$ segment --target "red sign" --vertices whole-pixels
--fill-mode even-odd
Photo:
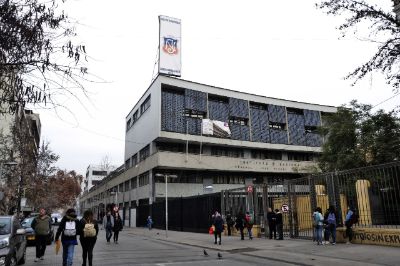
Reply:
[[[254,192],[253,191],[253,186],[249,185],[247,188],[247,192],[250,193]]]

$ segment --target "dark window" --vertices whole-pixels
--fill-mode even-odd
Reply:
[[[272,122],[270,120],[269,124],[269,128],[273,129],[284,130],[285,130],[285,125],[284,123],[280,123]]]
[[[244,156],[244,154],[243,149],[234,148],[216,147],[211,147],[211,155],[216,156],[223,156],[237,158],[243,158]]]
[[[126,192],[130,190],[131,189],[130,186],[130,182],[128,181],[126,181],[124,185],[125,189],[124,191]]]
[[[133,189],[137,188],[137,177],[135,177],[131,179],[131,189]]]
[[[278,160],[282,160],[282,153],[281,151],[263,150],[252,150],[251,153],[251,158],[254,159],[258,159],[262,160],[269,159]]]
[[[305,126],[305,132],[308,133],[318,133],[317,127],[315,126]]]
[[[135,123],[138,119],[138,110],[133,114],[132,119],[132,125],[135,124]]]
[[[128,119],[127,123],[126,124],[126,131],[128,131],[130,129],[131,125],[131,119]]]
[[[141,105],[140,110],[141,114],[142,114],[150,107],[150,103],[151,95],[149,95]]]
[[[119,185],[119,190],[117,191],[122,192],[124,191],[124,184],[122,183],[120,184]]]
[[[147,146],[142,149],[141,149],[139,153],[140,153],[140,161],[142,161],[146,159],[148,156],[149,158],[150,152],[150,145],[147,145]]]
[[[149,172],[146,172],[140,175],[139,176],[139,187],[144,186],[149,184]]]
[[[288,154],[288,160],[293,161],[312,161],[313,159],[313,154],[307,153],[297,153],[291,152],[289,153]]]
[[[133,155],[131,158],[131,162],[132,166],[133,166],[137,165],[138,161],[137,158],[137,154]]]
[[[231,124],[244,125],[248,125],[248,119],[242,118],[232,117],[229,119],[229,123]]]
[[[185,109],[184,114],[184,116],[189,117],[202,119],[206,117],[206,113],[204,112],[198,111],[187,109]]]
[[[131,167],[131,163],[130,158],[129,159],[125,161],[125,169],[129,169]]]
[[[93,170],[92,173],[94,175],[102,176],[106,176],[107,175],[107,171],[99,171]]]

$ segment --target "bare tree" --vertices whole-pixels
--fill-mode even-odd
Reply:
[[[101,159],[100,166],[101,170],[109,172],[108,171],[114,166],[111,163],[111,161],[107,154],[106,156],[105,156]]]
[[[354,29],[354,33],[357,34],[357,27],[362,25],[367,26],[370,40],[378,44],[378,48],[374,55],[366,62],[347,75],[347,78],[354,78],[353,86],[358,80],[363,78],[369,73],[375,71],[381,71],[386,78],[387,83],[392,86],[395,93],[399,93],[400,77],[400,24],[393,13],[385,11],[381,8],[364,0],[325,0],[316,5],[328,14],[332,15],[345,17],[345,22],[339,26],[339,30],[341,30],[344,35],[348,34],[350,29]]]
[[[87,58],[85,45],[75,45],[72,41],[76,35],[73,21],[65,14],[61,7],[65,0],[1,0],[0,5],[0,113],[14,113],[19,109],[29,103],[41,106],[61,107],[59,97],[71,97],[81,102],[83,97],[87,97],[87,93],[82,83],[88,74],[88,70],[85,64]]]

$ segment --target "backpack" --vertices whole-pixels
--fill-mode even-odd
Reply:
[[[75,221],[67,221],[65,224],[64,235],[67,236],[76,236],[76,225]]]
[[[95,227],[93,223],[86,223],[83,230],[84,236],[85,237],[94,237],[96,236],[96,232]]]
[[[352,224],[355,224],[359,222],[359,217],[357,213],[353,212],[353,214],[351,216],[350,220]]]
[[[327,223],[330,224],[336,224],[336,220],[335,213],[331,212],[331,214],[330,212],[327,219]]]
[[[320,215],[319,213],[315,213],[314,215],[313,224],[315,226],[319,225],[320,220],[321,222]]]

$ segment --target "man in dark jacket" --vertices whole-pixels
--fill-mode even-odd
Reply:
[[[231,233],[232,227],[234,223],[234,222],[230,213],[228,211],[226,218],[226,222],[227,226],[228,236],[231,236]]]
[[[276,240],[276,215],[272,210],[271,208],[268,208],[267,218],[269,230],[269,239],[272,239],[272,235]]]
[[[242,240],[244,240],[244,233],[245,217],[243,213],[243,212],[240,211],[237,216],[235,222],[235,228],[240,231],[241,239]]]
[[[275,209],[276,217],[276,227],[278,234],[279,235],[278,240],[283,240],[283,218],[282,214],[279,209]]]
[[[220,214],[219,214],[217,210],[213,216],[213,224],[215,228],[214,232],[215,240],[214,244],[217,244],[217,240],[219,236],[219,245],[221,245],[221,237],[223,229],[223,226],[224,222]]]
[[[46,214],[46,210],[42,208],[41,208],[39,212],[39,216],[33,219],[31,226],[32,228],[35,232],[36,254],[35,262],[36,262],[40,259],[43,261],[46,248],[46,241],[47,237],[50,232],[51,228],[51,218],[47,215]]]

